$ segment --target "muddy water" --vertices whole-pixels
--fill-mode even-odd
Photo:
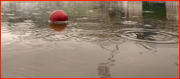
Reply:
[[[103,2],[104,1],[96,2],[81,2],[74,1],[68,2],[66,1],[62,2],[1,2],[2,6],[1,7],[1,70],[2,78],[135,78],[178,78],[179,76],[179,7],[179,3],[170,1],[169,2],[153,3],[138,1],[133,1],[125,2],[127,1]],[[51,12],[58,9],[60,9],[65,11],[69,17],[69,25],[57,25],[48,23],[48,19]]]

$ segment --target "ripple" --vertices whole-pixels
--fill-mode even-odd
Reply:
[[[17,41],[15,38],[19,37],[17,35],[13,35],[9,33],[2,33],[1,38],[1,45],[9,45]]]
[[[9,33],[11,31],[7,29],[8,25],[8,23],[1,23],[1,33]]]
[[[34,29],[35,25],[34,23],[13,23],[7,24],[9,23],[3,23],[1,28],[2,28],[1,31],[3,30],[2,35],[2,42],[1,42],[4,48],[10,47],[12,49],[8,49],[7,52],[10,51],[10,52],[15,51],[23,53],[24,52],[41,51],[49,50],[49,49],[53,47],[54,42],[46,40],[45,38],[49,38],[52,34],[51,33],[50,28],[45,28],[37,29],[39,28],[35,28]]]
[[[21,41],[20,44],[23,45],[33,47],[46,47],[51,46],[51,42],[45,41],[42,39],[25,39]]]
[[[37,51],[41,52],[39,51],[45,51],[50,50],[53,46],[54,48],[53,44],[54,46],[54,42],[48,41],[44,39],[46,37],[42,35],[36,36],[34,36],[31,34],[28,35],[24,36],[18,36],[20,37],[16,38],[20,40],[16,41],[15,46],[17,46],[19,48],[24,48],[19,52],[24,52],[22,51],[27,52],[36,53],[37,52],[38,53]],[[13,49],[18,49],[16,47]],[[35,51],[36,51],[36,52],[32,52]]]
[[[138,23],[134,21],[123,21],[122,24],[130,25],[134,25]]]
[[[16,52],[19,53],[38,53],[44,51],[50,50],[56,46],[52,46],[55,45],[54,43],[49,41],[45,41],[41,39],[30,39],[28,40],[18,40],[20,41],[15,40],[11,41],[13,40],[6,41],[8,40],[3,41],[3,47],[2,45],[3,49],[7,49],[6,50],[3,51],[5,52],[7,52],[3,54],[8,54]],[[6,48],[10,48],[8,49]]]
[[[7,29],[9,23],[7,22],[2,22],[1,25],[1,43],[2,45],[6,45],[10,44],[16,40],[12,39],[18,36],[15,35],[12,35],[10,32],[12,31]]]
[[[32,23],[34,21],[30,20],[24,20],[24,22],[28,23]]]
[[[21,28],[25,28],[34,27],[36,25],[34,23],[14,23],[10,26],[12,27]],[[32,20],[24,20],[27,22],[27,21],[30,22]]]
[[[143,30],[144,29],[138,30],[129,30],[125,29],[127,30],[123,30],[121,35],[117,35],[119,36],[123,38],[124,38],[135,41],[147,42],[152,43],[159,43],[163,44],[172,43],[178,43],[179,41],[180,40],[176,37],[180,37],[176,35],[175,34],[163,31],[146,30],[145,29]]]

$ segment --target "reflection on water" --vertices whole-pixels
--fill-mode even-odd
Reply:
[[[111,57],[107,59],[109,60],[105,63],[99,63],[100,66],[98,66],[98,71],[101,78],[107,78],[111,77],[110,70],[109,71],[110,67],[111,66],[115,65],[112,63],[116,61],[113,59],[116,54],[119,53],[118,50],[118,43],[116,46],[116,49],[114,50],[107,49],[101,45],[100,44],[101,48],[105,49],[109,51],[111,51]]]
[[[50,26],[53,30],[54,28],[54,31],[61,31],[65,30],[65,29],[67,26],[67,24],[50,24]]]
[[[95,2],[87,1],[62,1],[58,2],[50,1],[52,2],[41,1],[31,2],[27,1],[25,2],[1,2],[2,5],[1,10],[1,50],[2,77],[5,78],[67,78],[128,78],[134,77],[141,78],[146,77],[150,78],[159,77],[168,78],[172,77],[175,78],[179,77],[179,6],[179,2],[175,1],[160,1],[156,2],[138,1],[93,1]],[[48,21],[50,13],[55,10],[64,10],[67,14],[69,19],[69,23],[60,25],[54,24],[49,24]]]

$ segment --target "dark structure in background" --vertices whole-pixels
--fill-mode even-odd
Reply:
[[[166,20],[166,6],[165,1],[163,1],[155,2],[157,1],[153,2],[144,1],[143,4],[143,17],[146,18],[157,18],[162,20]]]

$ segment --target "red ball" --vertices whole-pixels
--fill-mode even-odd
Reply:
[[[66,13],[62,10],[57,10],[53,11],[50,15],[49,20],[54,22],[57,21],[68,21],[68,17]]]

